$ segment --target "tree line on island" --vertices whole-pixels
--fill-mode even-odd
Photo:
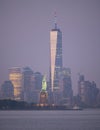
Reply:
[[[0,100],[0,110],[71,110],[65,106],[58,106],[48,105],[44,106],[34,103],[28,103],[24,101],[17,101],[9,99],[2,99],[4,100]],[[86,108],[100,108],[100,105],[93,107],[87,105],[81,102],[80,107],[81,108],[85,109]]]

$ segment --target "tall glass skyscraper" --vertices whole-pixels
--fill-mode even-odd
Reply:
[[[21,68],[17,67],[12,67],[14,68],[9,69],[9,79],[12,83],[14,87],[14,99],[17,100],[21,100],[21,95],[22,97],[21,93],[22,95],[22,75]]]
[[[34,74],[32,69],[28,67],[24,67],[26,68],[23,68],[23,91],[24,89],[23,93],[24,97],[24,101],[29,102],[33,102],[33,97],[34,85],[35,87],[34,82]]]
[[[56,90],[59,90],[59,74],[62,69],[62,32],[61,32],[59,28],[58,30],[57,24],[55,21],[55,25],[54,30],[53,28],[50,32],[50,76],[51,90],[52,92]]]

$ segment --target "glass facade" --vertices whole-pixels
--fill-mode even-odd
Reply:
[[[58,84],[59,80],[59,74],[62,68],[62,31],[61,33],[60,29],[54,28],[56,29],[52,29],[50,32],[50,77],[51,87],[52,93],[54,90],[58,90],[59,88],[59,84],[58,86],[59,82]]]
[[[24,101],[29,102],[33,102],[33,98],[34,84],[34,75],[32,70],[30,69],[32,68],[26,67],[23,69],[23,91],[24,89],[23,93],[24,97]]]
[[[2,84],[1,89],[1,95],[2,99],[13,99],[14,95],[12,94],[14,94],[14,90],[13,87],[14,89],[12,82],[10,81],[6,81]]]
[[[21,100],[22,88],[22,73],[20,68],[15,68],[17,67],[9,69],[9,79],[12,83],[14,87],[14,99],[17,100]]]

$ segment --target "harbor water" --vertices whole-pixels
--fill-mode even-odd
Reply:
[[[54,111],[0,111],[0,130],[100,130],[100,109],[94,109],[92,110],[80,110],[74,111],[74,110]]]

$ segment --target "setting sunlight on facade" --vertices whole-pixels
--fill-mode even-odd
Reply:
[[[15,100],[21,100],[22,86],[22,76],[21,69],[19,68],[13,68],[9,69],[9,79],[12,83],[14,87],[14,96]]]

